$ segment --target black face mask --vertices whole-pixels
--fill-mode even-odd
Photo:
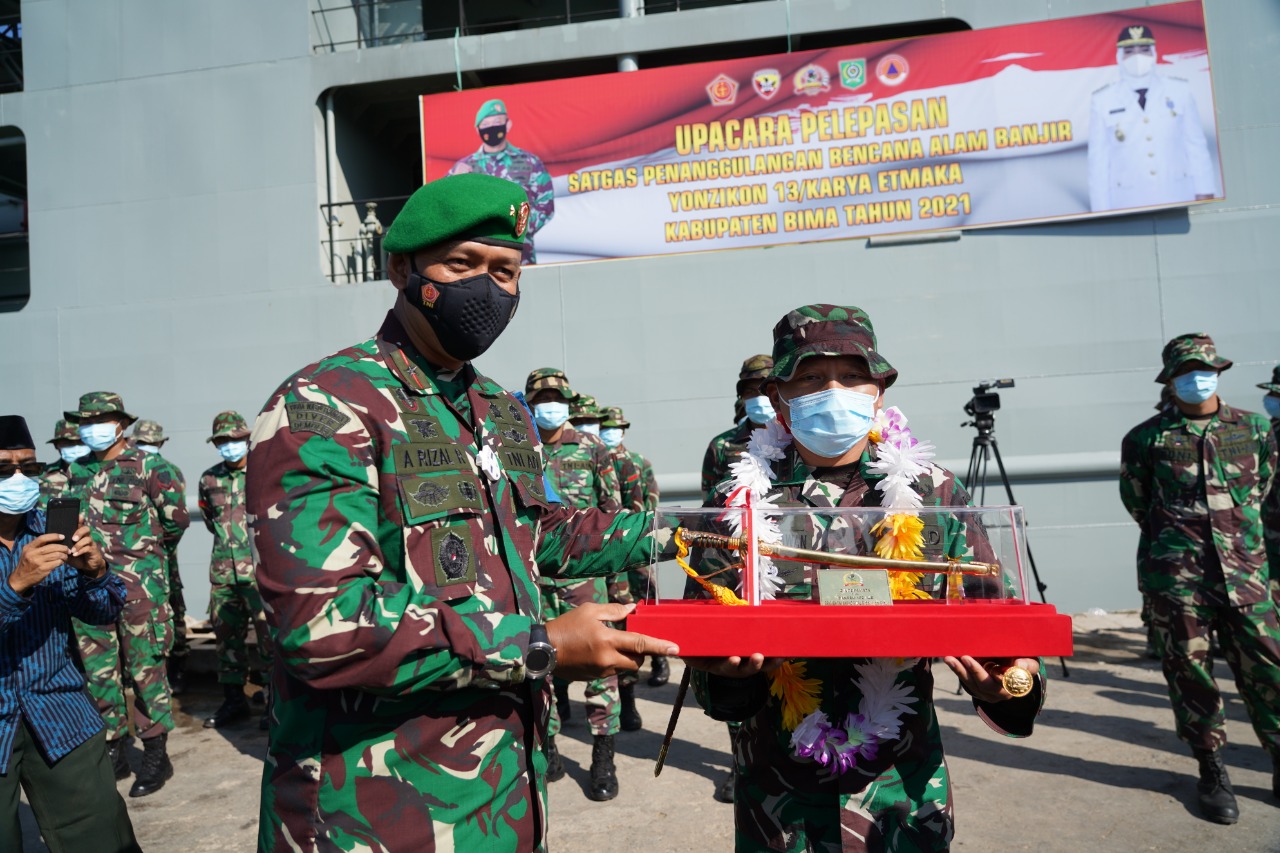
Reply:
[[[519,303],[519,292],[513,295],[503,290],[488,273],[446,283],[431,280],[414,271],[409,275],[405,293],[407,299],[427,320],[444,350],[451,356],[463,361],[470,361],[486,351],[504,330],[515,313]]]
[[[483,143],[491,147],[495,147],[505,139],[507,128],[505,124],[492,127],[479,128],[478,131]]]

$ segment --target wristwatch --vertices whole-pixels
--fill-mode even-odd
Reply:
[[[526,679],[542,679],[548,677],[555,669],[557,657],[555,647],[550,643],[545,624],[535,623],[530,627],[530,640],[525,657]]]

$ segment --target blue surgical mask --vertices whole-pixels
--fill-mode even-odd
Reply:
[[[1263,406],[1268,415],[1273,419],[1280,419],[1280,398],[1270,395],[1263,398]]]
[[[148,454],[154,455],[158,453],[160,449],[159,446],[150,444],[136,443],[135,445],[137,449]]]
[[[74,462],[88,455],[91,451],[85,444],[76,444],[70,446],[64,447],[59,450],[60,455],[63,460],[68,463]]]
[[[219,444],[217,449],[223,459],[229,462],[237,462],[244,458],[247,453],[248,448],[248,444],[247,440],[233,440]]]
[[[878,397],[842,388],[835,388],[797,397],[789,400],[790,430],[796,441],[814,454],[826,458],[840,457],[868,435],[875,416],[875,404]]]
[[[92,450],[100,452],[108,449],[118,440],[119,434],[118,426],[114,422],[83,424],[77,428],[82,441]]]
[[[763,425],[775,419],[776,413],[768,397],[763,395],[745,399],[744,407],[748,419],[755,424]]]
[[[615,428],[603,428],[600,432],[600,437],[605,444],[610,448],[614,448],[618,446],[622,443],[624,432],[622,428],[613,427]]]
[[[1172,379],[1175,396],[1184,403],[1191,404],[1197,404],[1205,402],[1215,394],[1218,386],[1219,376],[1216,371],[1204,371],[1198,370],[1176,376]]]
[[[601,428],[599,423],[585,423],[574,427],[580,432],[599,437]]]
[[[18,470],[11,476],[0,481],[0,512],[15,515],[25,514],[35,506],[40,494],[39,482],[24,475]]]
[[[555,430],[562,426],[568,419],[569,407],[566,402],[546,402],[533,405],[533,415],[535,423],[539,428],[546,430]]]

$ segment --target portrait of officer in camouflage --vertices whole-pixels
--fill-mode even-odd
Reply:
[[[1264,537],[1270,571],[1272,595],[1274,601],[1280,606],[1280,474],[1278,474],[1264,503],[1263,516]],[[1271,421],[1273,437],[1280,441],[1280,365],[1273,369],[1271,382],[1261,383],[1257,387],[1267,392],[1263,399],[1263,409]]]
[[[675,653],[669,643],[609,628],[629,611],[617,605],[585,605],[548,621],[536,585],[541,573],[604,577],[649,559],[651,516],[574,509],[548,501],[539,435],[520,401],[470,364],[500,335],[517,310],[527,199],[520,186],[483,174],[446,177],[417,189],[384,238],[396,301],[375,336],[299,370],[272,393],[251,434],[246,497],[259,586],[275,646],[269,743],[261,800],[259,850],[304,851],[344,849],[525,851],[546,849],[545,739],[551,694],[549,672],[584,680],[631,669],[645,652]]]
[[[1210,631],[1215,629],[1256,733],[1274,763],[1273,790],[1280,797],[1280,630],[1263,537],[1263,500],[1273,483],[1277,462],[1277,442],[1267,418],[1230,406],[1217,395],[1219,374],[1233,365],[1218,353],[1210,335],[1192,332],[1169,340],[1162,353],[1163,368],[1155,381],[1172,384],[1174,404],[1130,430],[1121,445],[1120,495],[1126,509],[1139,525],[1149,547],[1142,587],[1150,599],[1152,623],[1172,704],[1178,737],[1190,746],[1199,766],[1198,798],[1201,814],[1211,822],[1236,823],[1239,811],[1220,749],[1226,741],[1222,700],[1207,661]]]
[[[562,370],[542,367],[528,374],[524,392],[541,440],[546,469],[552,488],[568,506],[578,508],[596,507],[610,513],[622,508],[619,484],[607,446],[597,436],[580,431],[570,422],[576,413],[580,421],[600,423],[601,415],[595,408],[594,398],[574,392]],[[594,739],[588,796],[599,801],[612,800],[618,793],[613,737],[621,730],[622,701],[617,674],[589,681],[585,689],[587,719]],[[545,577],[541,580],[543,606],[549,614],[562,615],[585,603],[630,603],[629,593],[619,589],[618,577],[567,580]],[[571,718],[567,680],[555,679],[555,705],[551,712],[547,739],[548,781],[558,781],[566,772],[555,740],[563,722]],[[628,697],[634,730],[640,728],[632,691]]]
[[[215,416],[209,441],[223,459],[201,475],[198,488],[199,507],[205,526],[214,536],[209,572],[210,586],[210,617],[215,636],[218,665],[218,680],[223,690],[223,701],[213,715],[204,721],[205,728],[221,728],[249,718],[251,711],[243,687],[250,676],[250,663],[247,640],[250,627],[254,630],[260,663],[253,675],[255,682],[265,687],[271,669],[271,644],[256,582],[246,514],[245,491],[249,428],[243,416],[234,411],[225,411]],[[265,712],[260,720],[260,729],[267,730],[269,721]]]
[[[172,648],[167,658],[167,669],[172,695],[180,695],[185,692],[185,674],[189,648],[186,625],[186,607],[175,542],[171,548],[166,546],[169,582],[169,601],[174,624]],[[185,479],[180,469],[173,463],[162,455],[162,447],[168,440],[161,424],[154,420],[142,419],[135,424],[131,438],[137,449],[150,454],[168,469],[173,480],[180,484],[185,497]]]
[[[756,654],[748,658],[686,659],[697,671],[692,683],[701,704],[713,718],[743,722],[733,748],[738,777],[733,794],[737,851],[946,851],[954,834],[948,770],[932,698],[934,679],[929,658],[906,662],[891,684],[914,713],[901,715],[898,735],[875,743],[841,774],[792,752],[791,727],[764,671],[781,664]],[[879,351],[870,318],[859,308],[814,303],[788,312],[774,328],[773,366],[763,388],[794,440],[773,464],[776,475],[768,498],[780,506],[853,507],[880,505],[879,475],[870,466],[877,454],[869,439],[871,425],[898,373]],[[981,718],[996,731],[1018,738],[1030,735],[1046,691],[1035,659],[977,660],[968,656],[943,659],[969,693]],[[825,658],[804,660],[804,677],[818,681],[820,707],[831,720],[845,720],[857,710],[863,694],[858,667],[876,664],[873,659]],[[925,505],[966,506],[971,499],[951,472],[932,464],[912,485]],[[990,670],[1015,663],[1034,675],[1032,691],[1019,698],[1012,697]],[[945,542],[925,547],[926,559],[940,559]],[[974,548],[960,540],[958,548]]]
[[[761,385],[774,365],[771,356],[761,354],[747,358],[741,366],[736,388],[735,413],[736,425],[714,437],[710,442],[703,459],[701,481],[704,498],[713,499],[715,487],[727,477],[730,465],[746,447],[751,432],[775,417],[771,404],[761,390]]]
[[[46,443],[52,444],[59,455],[58,461],[49,464],[40,478],[40,495],[38,509],[45,510],[49,500],[62,496],[70,486],[70,469],[71,463],[79,460],[90,453],[88,446],[84,445],[75,426],[64,419],[59,419],[55,424],[54,437]]]
[[[143,761],[129,795],[143,797],[160,789],[174,773],[167,752],[167,735],[174,727],[165,659],[173,643],[173,618],[169,603],[169,559],[190,521],[182,484],[163,461],[132,446],[124,432],[135,420],[117,393],[101,391],[83,394],[76,410],[64,413],[67,420],[77,425],[80,437],[93,453],[71,464],[71,480],[84,484],[69,496],[80,497],[88,523],[112,571],[124,581],[128,593],[116,626],[99,627],[77,622],[75,626],[90,693],[106,724],[109,753],[118,779],[126,778],[131,772],[125,752],[130,721],[144,748]],[[122,674],[128,678],[135,698],[127,708]]]

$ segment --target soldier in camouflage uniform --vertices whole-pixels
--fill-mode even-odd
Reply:
[[[183,485],[157,457],[138,450],[124,436],[125,429],[137,419],[126,411],[119,394],[93,391],[82,396],[77,410],[64,413],[93,453],[70,466],[72,481],[85,484],[73,496],[79,497],[89,525],[111,568],[126,584],[127,599],[116,626],[75,625],[90,693],[105,721],[110,756],[119,779],[130,775],[124,749],[130,728],[121,671],[131,681],[134,696],[131,712],[133,729],[143,741],[143,762],[129,796],[144,796],[159,790],[174,772],[167,754],[167,733],[174,728],[165,660],[173,641],[173,621],[169,603],[168,559],[189,523]]]
[[[600,418],[592,398],[574,393],[562,371],[554,368],[540,368],[529,373],[524,392],[538,428],[550,484],[566,505],[577,508],[596,507],[611,513],[621,507],[619,485],[607,447],[598,437],[580,432],[566,421],[574,415]],[[585,693],[588,722],[594,735],[589,796],[598,802],[613,799],[618,793],[613,738],[621,728],[621,701],[618,676],[610,676],[588,682]],[[616,577],[566,581],[544,577],[541,582],[543,604],[548,613],[563,614],[585,603],[610,603],[611,587],[616,590]],[[566,682],[556,679],[557,703],[551,714],[548,732],[548,780],[555,781],[565,773],[554,739],[564,719],[570,718]],[[634,709],[634,693],[628,697]]]
[[[1219,750],[1225,741],[1222,701],[1208,664],[1209,631],[1215,629],[1259,739],[1275,763],[1274,789],[1280,797],[1280,625],[1271,595],[1261,517],[1263,500],[1272,482],[1277,463],[1277,443],[1266,418],[1228,406],[1216,393],[1218,374],[1233,364],[1219,355],[1209,335],[1201,333],[1177,336],[1165,346],[1159,382],[1173,384],[1175,405],[1131,429],[1122,442],[1120,492],[1125,507],[1139,524],[1149,545],[1142,586],[1151,601],[1152,617],[1179,737],[1190,746],[1200,766],[1199,802],[1202,815],[1217,823],[1235,823],[1239,812]]]
[[[579,393],[570,403],[570,422],[574,429],[581,433],[587,434],[599,438],[603,415],[594,396]]]
[[[651,517],[571,509],[548,501],[539,438],[520,400],[477,372],[471,363],[501,332],[516,309],[526,198],[519,186],[483,175],[461,175],[432,182],[414,192],[384,239],[397,300],[376,336],[300,370],[274,391],[252,431],[246,498],[259,587],[275,644],[269,749],[261,799],[259,850],[544,851],[546,833],[544,740],[551,693],[546,672],[587,679],[633,668],[646,650],[672,653],[670,644],[607,627],[628,612],[615,605],[585,605],[547,622],[536,585],[541,572],[602,577],[649,559]]]
[[[1272,598],[1280,607],[1280,475],[1279,473],[1264,503],[1263,517],[1264,537],[1270,570]],[[1263,400],[1264,408],[1271,421],[1273,435],[1280,442],[1280,366],[1276,366],[1270,383],[1260,383],[1258,387],[1268,392]]]
[[[1144,530],[1140,532],[1137,553],[1137,582],[1142,601],[1140,618],[1146,632],[1146,645],[1144,653],[1149,660],[1159,660],[1162,656],[1157,649],[1154,629],[1151,618],[1151,603],[1144,586],[1144,579],[1149,551],[1149,541]],[[1166,383],[1162,387],[1160,398],[1154,408],[1162,412],[1174,406],[1171,385]]]
[[[791,733],[784,727],[780,702],[771,696],[762,655],[717,661],[689,659],[700,671],[693,680],[696,695],[713,718],[742,720],[734,755],[738,776],[734,796],[737,851],[946,851],[954,830],[948,773],[932,698],[933,678],[930,659],[920,659],[896,676],[895,684],[914,713],[902,715],[899,737],[878,742],[871,754],[861,753],[856,765],[840,775],[791,754]],[[878,351],[870,319],[858,308],[811,304],[788,313],[774,328],[774,367],[765,385],[772,403],[796,438],[783,459],[773,463],[777,476],[770,497],[782,506],[842,507],[879,506],[878,476],[868,467],[875,456],[867,438],[870,419],[861,430],[842,434],[838,449],[822,447],[822,454],[806,445],[806,422],[790,418],[796,400],[839,389],[877,397],[876,410],[898,374]],[[1038,660],[1019,659],[1015,662],[1035,674],[1033,691],[1019,699],[1011,697],[985,667],[1009,665],[1011,660],[980,661],[967,657],[944,659],[970,693],[981,717],[995,730],[1018,738],[1030,734],[1045,693]],[[834,721],[856,711],[861,699],[855,666],[871,664],[870,659],[806,659],[806,677],[821,679],[821,709]],[[914,486],[926,505],[966,506],[970,498],[951,472],[933,465]],[[925,559],[958,558],[974,553],[985,559],[985,540],[962,534],[925,547]],[[812,580],[807,577],[790,590],[808,599]]]
[[[89,449],[81,440],[75,426],[64,419],[59,419],[56,424],[53,438],[47,443],[53,444],[60,457],[57,462],[49,464],[40,479],[40,495],[38,509],[45,510],[50,500],[64,495],[70,488],[70,464],[89,454]]]
[[[715,487],[729,476],[729,466],[746,449],[749,436],[753,430],[773,419],[774,414],[767,397],[761,392],[761,387],[773,366],[773,359],[767,355],[760,354],[748,358],[742,363],[736,388],[735,415],[736,425],[714,437],[709,444],[704,456],[701,479],[702,491],[706,500],[713,500]]]
[[[480,173],[508,180],[522,186],[527,194],[529,208],[523,252],[523,264],[536,264],[536,255],[532,237],[554,217],[554,191],[551,177],[539,157],[510,143],[509,134],[512,124],[504,102],[498,99],[491,99],[482,104],[476,115],[475,125],[482,144],[475,152],[459,160],[450,170],[449,174]]]
[[[660,494],[652,464],[643,455],[624,446],[625,431],[631,427],[620,407],[606,407],[601,409],[603,420],[601,426],[601,438],[609,448],[619,480],[623,506],[628,509],[654,511],[659,504]],[[633,568],[628,574],[628,586],[632,600],[656,599],[651,566]],[[647,683],[655,688],[664,685],[669,681],[670,671],[668,661],[663,656],[654,656],[650,658],[651,674]],[[638,675],[627,673],[619,676],[620,689],[636,682]],[[627,729],[627,721],[622,719],[623,728]]]
[[[250,708],[243,688],[251,672],[247,639],[250,624],[254,630],[262,669],[255,672],[257,683],[266,685],[271,663],[271,646],[260,596],[256,584],[245,507],[245,490],[249,429],[243,416],[233,410],[215,415],[210,438],[223,460],[202,474],[198,489],[200,510],[206,527],[214,536],[210,565],[210,616],[215,636],[218,661],[218,681],[223,687],[224,701],[211,717],[204,721],[205,728],[222,728],[250,717]],[[269,720],[265,712],[260,721],[260,728],[267,731]]]
[[[189,651],[186,621],[186,606],[175,541],[171,546],[166,543],[167,569],[169,580],[169,602],[173,617],[174,637],[171,651],[167,660],[167,670],[172,694],[176,696],[185,693],[185,669]],[[161,454],[161,449],[168,440],[161,424],[153,420],[144,419],[138,421],[133,430],[132,440],[137,449],[150,454],[168,468],[171,478],[179,484],[185,497],[185,478],[179,468]]]

